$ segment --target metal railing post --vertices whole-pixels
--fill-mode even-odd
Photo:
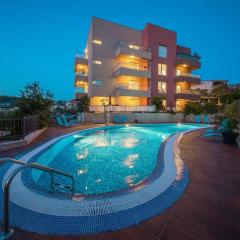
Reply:
[[[71,179],[72,183],[72,189],[71,189],[73,192],[75,185],[75,181],[72,175],[69,174],[55,169],[43,166],[39,164],[33,163],[26,163],[10,158],[3,158],[0,162],[4,163],[9,162],[16,163],[22,165],[14,170],[8,177],[4,185],[3,190],[3,233],[1,237],[0,235],[0,240],[4,240],[9,238],[13,233],[13,229],[10,229],[9,224],[9,205],[10,187],[11,183],[16,175],[21,171],[28,168],[38,169],[47,172],[51,175],[51,188],[54,184],[53,173],[61,175]]]

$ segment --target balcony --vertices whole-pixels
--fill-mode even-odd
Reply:
[[[88,60],[84,55],[76,54],[75,57],[75,64],[79,64],[88,65]]]
[[[192,69],[197,69],[201,67],[200,58],[199,56],[195,55],[188,54],[182,53],[177,53],[176,60],[176,65],[180,65],[186,67],[188,67]]]
[[[75,72],[75,81],[79,81],[88,82],[88,74],[84,72]]]
[[[115,57],[117,57],[120,55],[128,55],[137,57],[150,60],[152,57],[151,51],[147,48],[142,46],[133,44],[123,41],[119,41],[117,44],[115,52]]]
[[[193,101],[200,101],[200,95],[190,90],[178,90],[176,93],[176,99],[183,99]]]
[[[123,76],[132,76],[144,78],[151,78],[151,73],[147,66],[141,64],[129,63],[121,62],[123,63],[120,63],[116,66],[113,69],[113,73],[114,77]]]
[[[138,84],[134,85],[122,84],[117,84],[115,90],[116,97],[117,96],[126,96],[143,97],[150,97],[150,89],[148,89],[147,85]]]
[[[178,82],[185,82],[195,84],[200,84],[201,82],[200,75],[193,74],[189,73],[181,73],[175,77],[175,81]]]

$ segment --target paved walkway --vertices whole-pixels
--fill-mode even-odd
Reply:
[[[183,196],[177,203],[160,215],[138,225],[114,232],[82,237],[58,237],[48,236],[16,230],[15,235],[10,239],[23,240],[64,240],[76,239],[95,240],[179,240],[235,240],[240,239],[240,150],[236,146],[226,145],[215,142],[209,142],[199,139],[200,131],[186,135],[182,140],[180,148],[181,148],[182,157],[189,170],[190,178],[190,182]],[[85,125],[85,126],[68,129],[54,128],[49,128],[35,141],[30,145],[31,147],[42,142],[49,138],[82,128],[91,127],[97,125]],[[14,156],[28,147],[23,148],[0,153],[0,156]]]

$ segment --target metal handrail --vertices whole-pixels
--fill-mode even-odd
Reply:
[[[62,171],[51,168],[35,163],[25,163],[15,159],[11,158],[4,158],[1,160],[0,158],[0,163],[12,162],[18,164],[22,165],[14,170],[8,177],[4,185],[3,192],[3,237],[0,239],[6,239],[12,234],[13,230],[10,230],[9,225],[9,200],[10,186],[12,181],[16,175],[20,172],[25,169],[30,168],[41,170],[50,173],[52,177],[52,184],[53,182],[53,177],[52,173],[53,173],[64,176],[70,178],[72,182],[72,186],[71,190],[73,190],[75,186],[75,181],[72,175],[69,174]]]
[[[25,165],[25,163],[21,161],[15,159],[13,158],[8,157],[0,159],[0,163],[4,163],[3,164],[7,162],[10,162],[21,165]]]

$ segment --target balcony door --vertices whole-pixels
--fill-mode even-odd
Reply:
[[[135,90],[139,90],[140,88],[140,86],[139,81],[131,80],[129,82],[129,89]]]

